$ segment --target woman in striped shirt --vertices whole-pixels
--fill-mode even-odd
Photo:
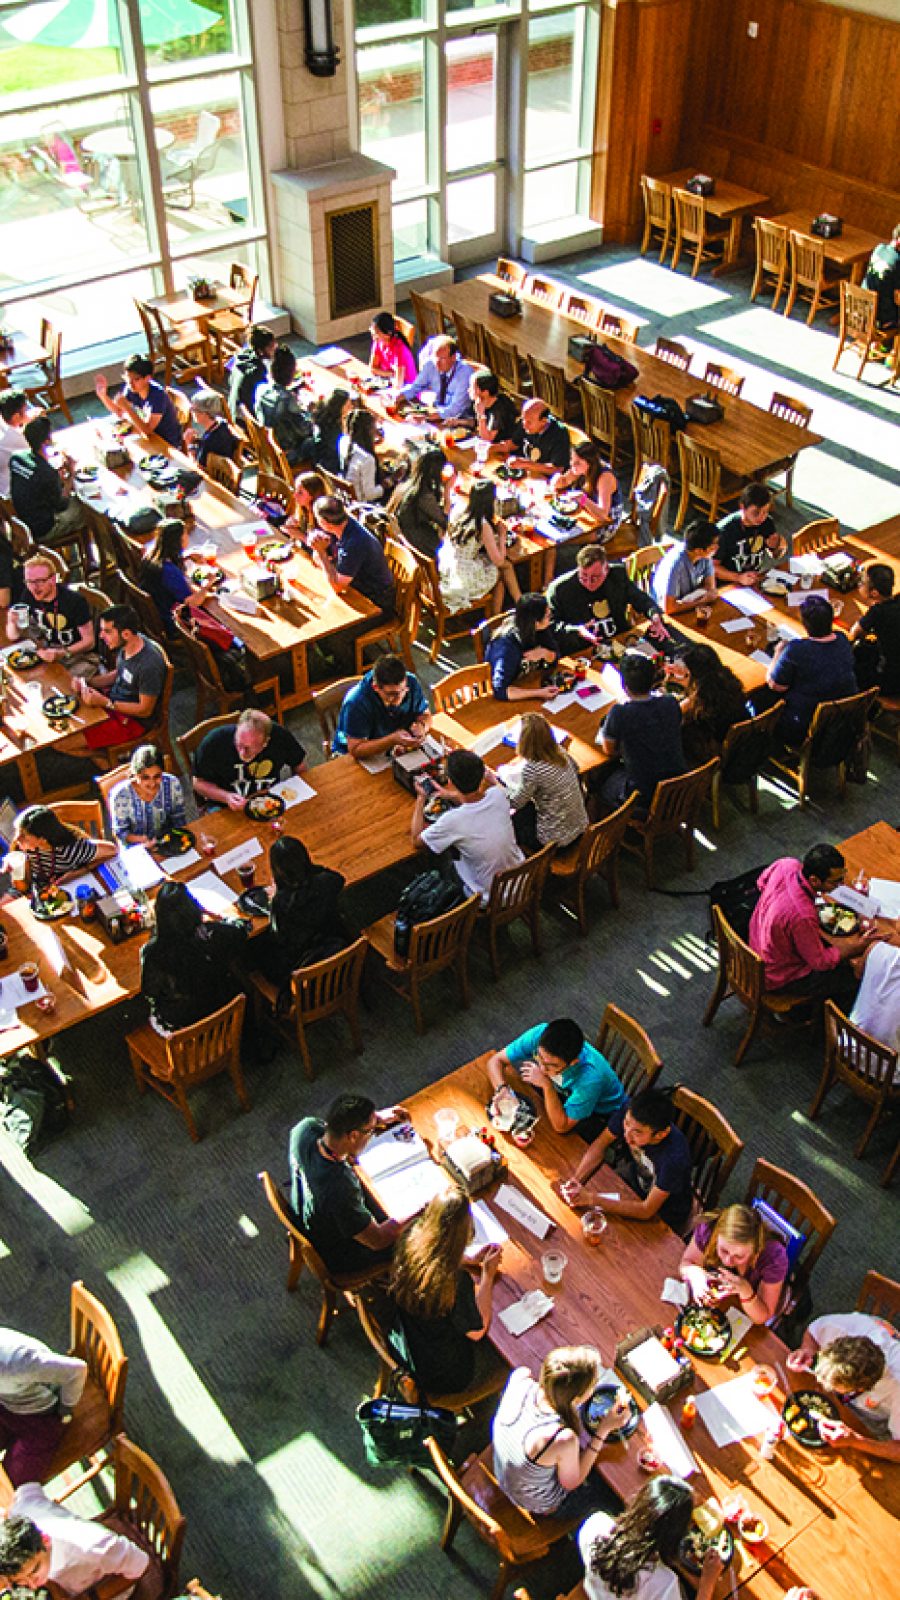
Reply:
[[[588,823],[578,768],[566,751],[557,743],[547,719],[537,712],[523,715],[517,750],[523,765],[507,782],[511,803],[517,814],[514,825],[519,844],[526,848],[554,842],[563,847],[571,844],[582,835]]]
[[[122,845],[151,844],[173,828],[183,828],[186,822],[184,797],[181,783],[178,778],[164,771],[162,753],[155,745],[147,744],[136,748],[130,760],[130,775],[112,790],[109,801],[112,826],[115,837]]]
[[[41,889],[87,871],[99,862],[114,857],[118,852],[118,844],[102,839],[94,840],[59,820],[50,806],[35,805],[28,808],[17,817],[13,847],[24,851],[27,858],[29,887]]]

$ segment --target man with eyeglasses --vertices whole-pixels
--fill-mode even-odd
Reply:
[[[387,1217],[384,1211],[364,1189],[354,1169],[360,1155],[373,1136],[397,1122],[409,1120],[404,1106],[394,1106],[378,1112],[371,1098],[344,1092],[333,1101],[324,1118],[306,1116],[292,1130],[289,1143],[291,1202],[303,1232],[331,1272],[345,1274],[361,1271],[389,1258],[403,1222]]]
[[[21,600],[11,609],[7,623],[8,639],[13,642],[31,638],[37,645],[37,653],[42,661],[50,663],[87,655],[95,648],[94,626],[89,606],[82,595],[60,581],[60,566],[52,552],[37,549],[24,563],[24,590]]]
[[[417,748],[428,731],[431,716],[424,690],[416,677],[396,655],[390,654],[378,658],[372,670],[350,689],[343,699],[332,744],[333,754],[349,753],[359,761],[385,754],[397,747],[409,750]]]

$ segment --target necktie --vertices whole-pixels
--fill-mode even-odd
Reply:
[[[447,393],[451,374],[449,370],[440,374],[440,379],[437,398],[437,404],[441,406],[445,405],[447,400]]]

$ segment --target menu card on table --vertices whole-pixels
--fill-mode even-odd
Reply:
[[[754,589],[747,587],[732,586],[721,591],[719,597],[746,615],[751,616],[763,614],[771,609],[770,602],[758,594]]]

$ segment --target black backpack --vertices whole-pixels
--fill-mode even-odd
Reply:
[[[39,1060],[24,1052],[19,1052],[0,1063],[0,1127],[29,1156],[43,1134],[53,1135],[65,1131],[70,1122],[73,1108],[68,1079],[54,1059]]]
[[[730,879],[716,881],[709,890],[710,926],[709,938],[714,939],[712,911],[715,906],[719,907],[728,923],[743,941],[747,942],[752,915],[760,896],[758,880],[768,864],[767,863],[744,872]]]
[[[401,894],[395,919],[394,950],[397,957],[405,960],[408,955],[412,925],[431,920],[461,904],[466,897],[465,890],[454,870],[444,873],[435,868],[417,875]]]
[[[687,427],[688,419],[680,405],[674,397],[658,394],[652,397],[641,394],[634,397],[632,405],[653,417],[660,418],[668,422],[673,432],[681,431]]]

